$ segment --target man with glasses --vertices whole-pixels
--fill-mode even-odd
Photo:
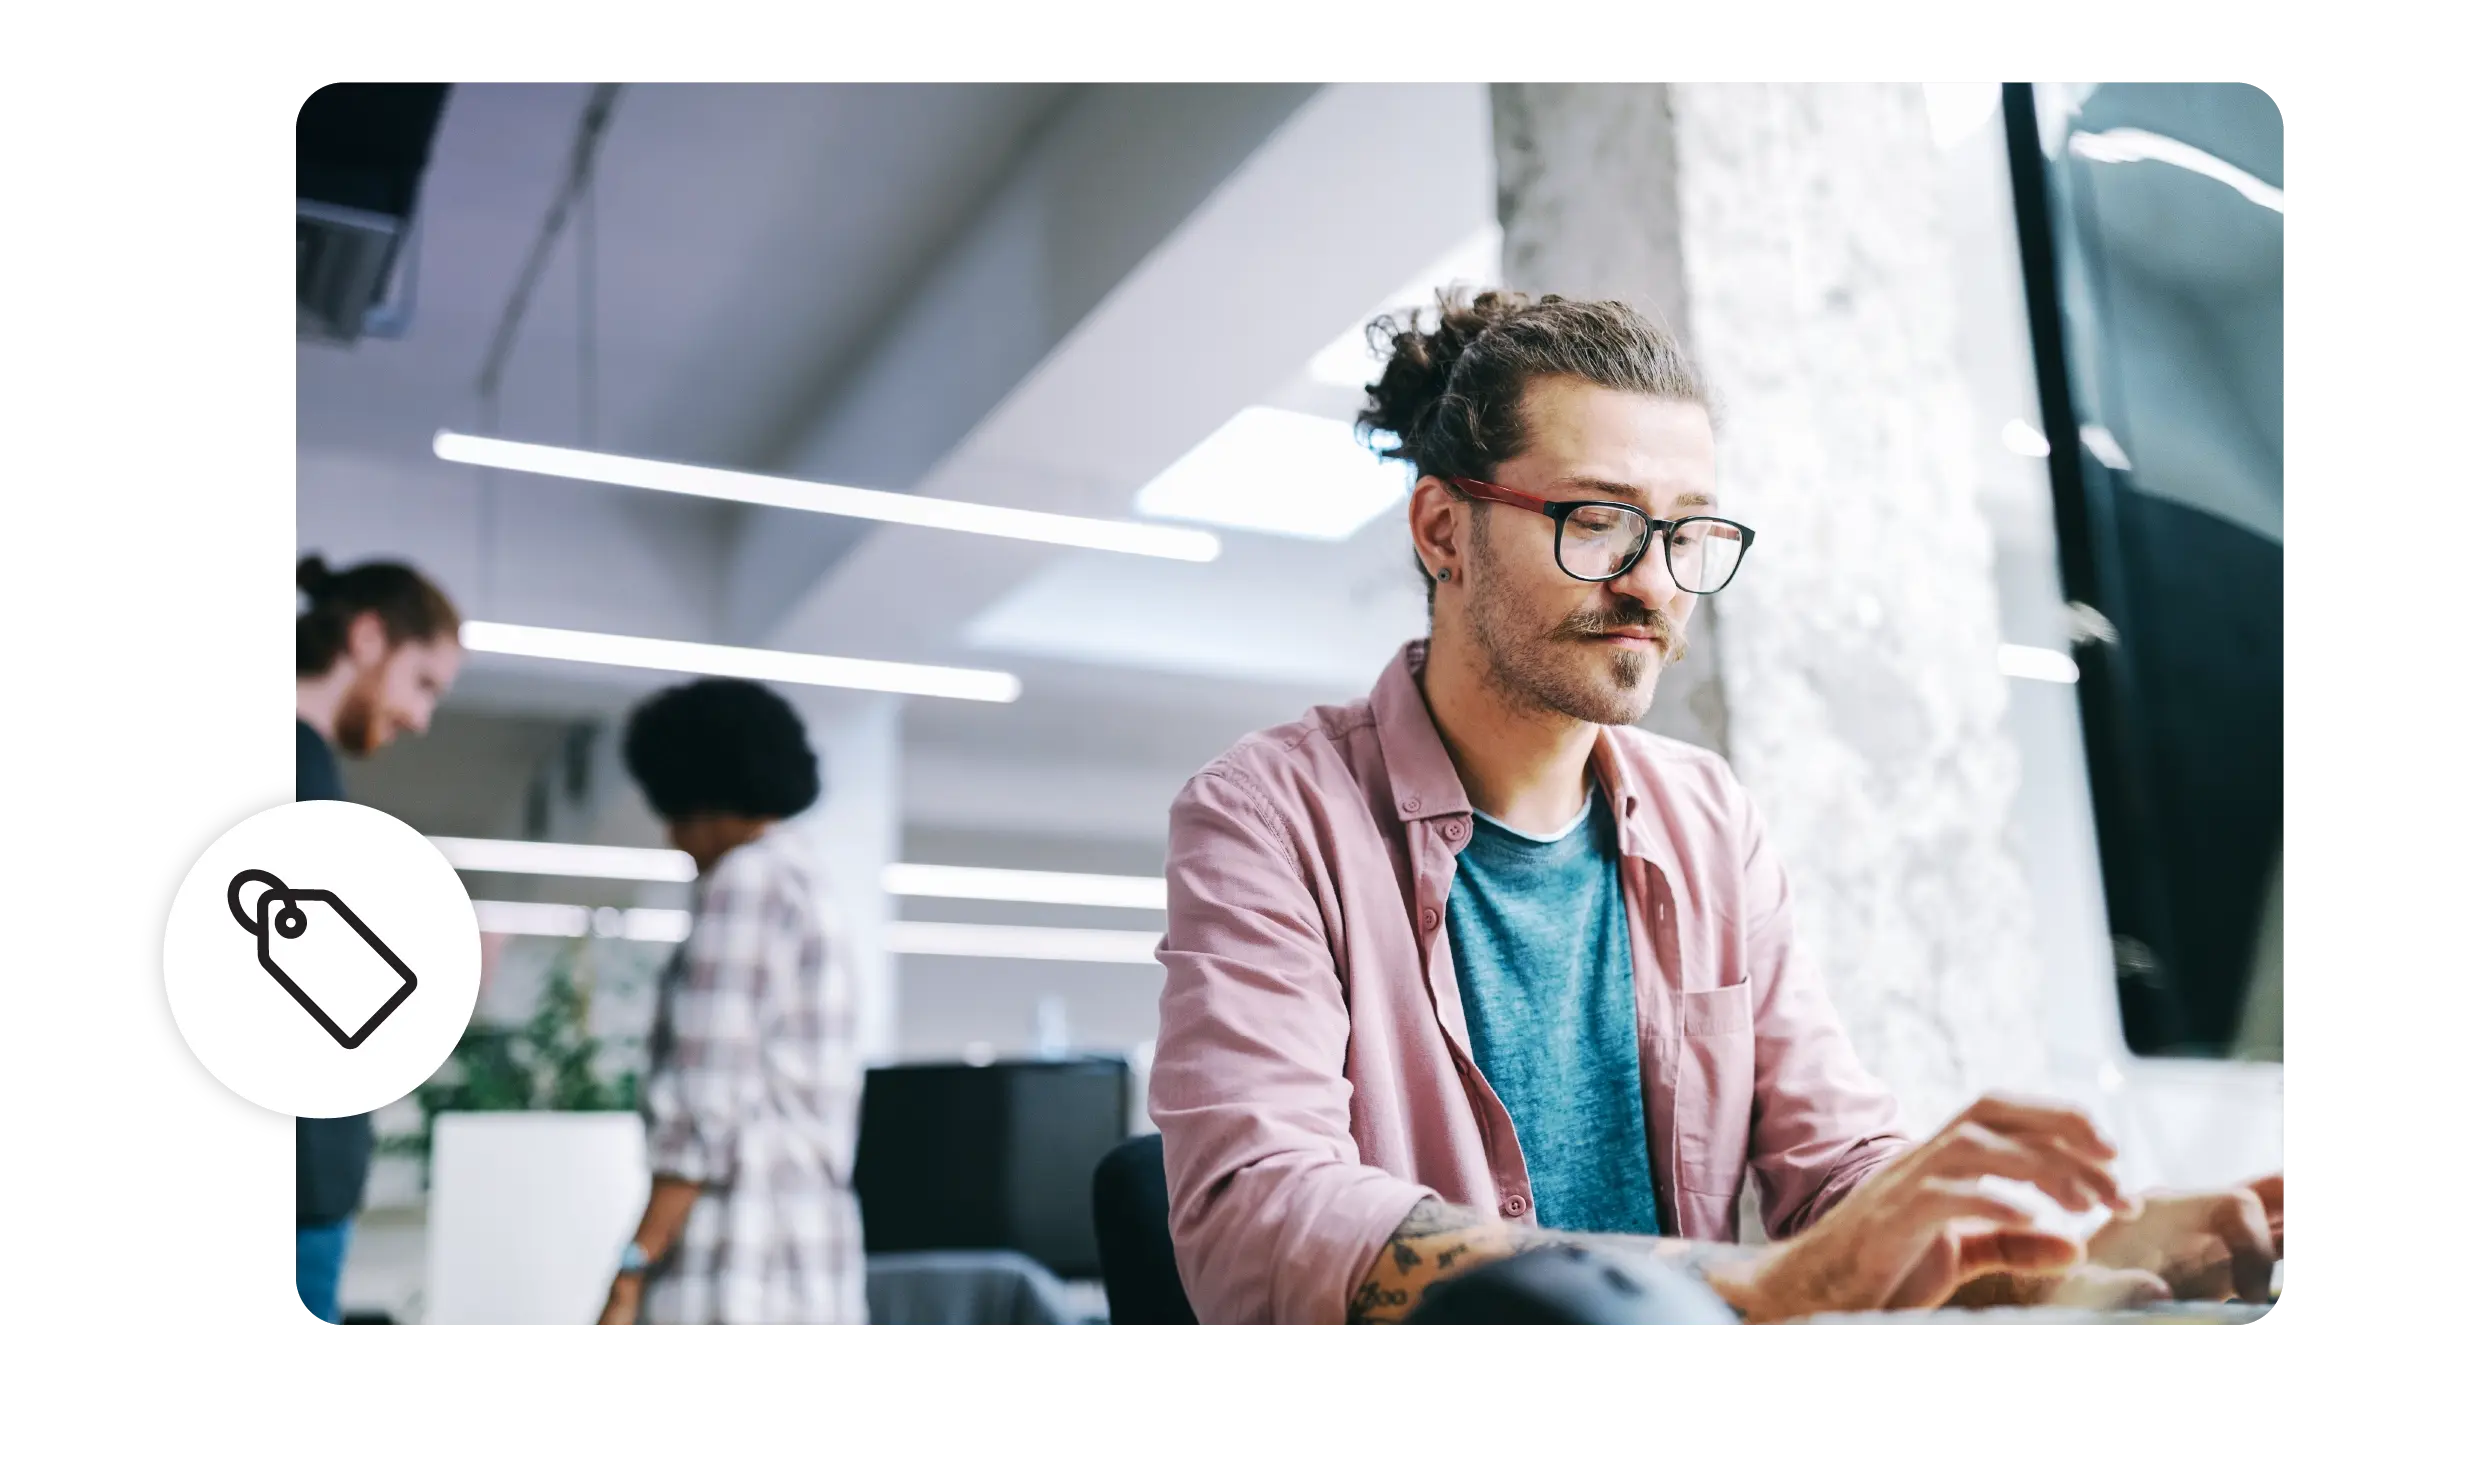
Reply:
[[[1370,696],[1246,738],[1192,779],[1172,807],[1162,1010],[1149,1107],[1164,1136],[1177,1263],[1197,1315],[1211,1321],[1395,1320],[1414,1312],[1433,1285],[1551,1242],[1658,1257],[1698,1275],[1750,1320],[1987,1298],[2129,1300],[2234,1287],[2265,1299],[2282,1213],[2250,1189],[2133,1204],[2113,1181],[2113,1149],[2080,1111],[1994,1095],[1918,1145],[1903,1133],[1892,1098],[1858,1061],[1794,932],[1789,886],[1744,792],[1719,756],[1636,729],[1702,598],[1728,585],[1756,537],[1718,506],[1710,408],[1698,373],[1667,335],[1621,304],[1445,293],[1435,312],[1375,326],[1388,358],[1360,421],[1415,469],[1408,524],[1431,602],[1431,634],[1389,663]],[[1984,1177],[2028,1184],[2101,1229],[2081,1243]],[[1740,1184],[1753,1171],[1772,1239],[1762,1251],[1731,1246]]]

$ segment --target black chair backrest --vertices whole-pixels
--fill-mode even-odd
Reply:
[[[1178,1274],[1169,1227],[1169,1207],[1161,1136],[1153,1134],[1126,1140],[1103,1157],[1095,1169],[1092,1188],[1094,1226],[1110,1319],[1112,1324],[1197,1324]]]

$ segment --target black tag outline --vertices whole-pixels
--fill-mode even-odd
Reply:
[[[351,1050],[361,1045],[416,990],[417,978],[404,962],[331,891],[272,887],[261,895],[258,914],[258,960],[265,971],[343,1048]],[[405,984],[379,1008],[361,1028],[351,1035],[345,1033],[271,957],[270,900],[282,900],[289,902],[316,901],[328,904],[401,978]]]

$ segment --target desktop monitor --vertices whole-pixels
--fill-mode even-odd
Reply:
[[[1065,1278],[1095,1279],[1099,1267],[1091,1213],[1091,1178],[1098,1161],[1126,1137],[1132,1078],[1123,1058],[1076,1057],[1059,1060],[894,1065],[868,1071],[861,1115],[855,1182],[869,1253],[986,1249],[1018,1250]]]

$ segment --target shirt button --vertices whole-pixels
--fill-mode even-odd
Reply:
[[[1446,839],[1457,842],[1461,841],[1467,832],[1467,824],[1459,820],[1447,823],[1442,830],[1442,834]]]
[[[1401,809],[1406,813],[1413,813],[1417,811],[1420,804],[1418,798],[1411,796],[1406,796],[1401,799]]]
[[[1510,1195],[1503,1201],[1502,1210],[1506,1217],[1515,1218],[1522,1216],[1527,1208],[1526,1199],[1519,1195]]]
[[[1420,919],[1423,930],[1433,931],[1437,927],[1440,917],[1438,911],[1433,908],[1425,908],[1421,913]]]

